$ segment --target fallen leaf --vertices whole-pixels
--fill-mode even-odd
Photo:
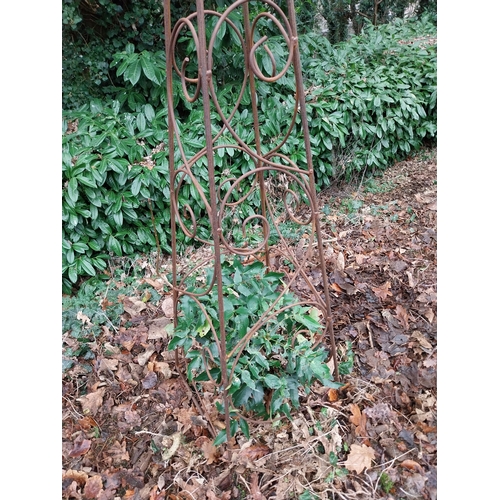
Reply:
[[[68,470],[63,472],[62,480],[65,481],[75,481],[81,486],[83,486],[86,482],[88,478],[88,475],[84,472],[71,469]]]
[[[200,436],[195,442],[195,445],[200,448],[203,452],[204,456],[207,460],[207,466],[219,460],[220,455],[216,447],[214,446],[212,441],[208,437],[204,436]]]
[[[94,427],[98,426],[94,419],[90,416],[86,416],[79,420],[78,419],[78,424],[82,430],[89,430]]]
[[[91,441],[87,439],[83,439],[83,438],[79,436],[74,441],[72,450],[69,452],[68,456],[72,458],[81,456],[82,455],[86,454],[89,450],[91,445]]]
[[[424,315],[429,322],[431,324],[432,324],[435,316],[433,311],[431,310],[433,309],[428,308],[424,313]]]
[[[137,363],[141,366],[145,366],[151,356],[155,351],[155,347],[151,345],[147,347],[145,351],[137,356]]]
[[[329,402],[334,402],[338,401],[339,397],[339,394],[337,389],[334,389],[330,388],[327,393]]]
[[[162,373],[165,378],[165,379],[169,379],[171,377],[172,373],[168,364],[169,363],[163,362],[159,362],[155,361],[154,364],[154,371],[157,372]]]
[[[250,491],[253,500],[266,500],[266,498],[261,492],[259,486],[259,481],[258,476],[256,472],[253,472],[251,476],[250,485]]]
[[[394,416],[391,407],[386,403],[376,403],[373,407],[365,409],[363,413],[369,418],[376,422],[383,422],[387,423]]]
[[[126,449],[126,442],[120,443],[117,439],[107,450],[107,454],[112,460],[115,465],[119,465],[123,462],[129,462],[130,458],[129,454]]]
[[[143,310],[147,308],[147,305],[141,300],[137,298],[133,297],[125,297],[123,300],[123,309],[133,317],[137,316]]]
[[[356,404],[351,404],[349,405],[352,415],[349,419],[355,426],[359,426],[361,422],[362,418],[361,411],[358,405]]]
[[[426,424],[423,422],[417,422],[417,426],[425,433],[436,433],[437,431],[437,427],[435,426],[430,426]]]
[[[344,270],[345,266],[345,258],[343,253],[341,252],[340,251],[337,257],[337,265],[339,270],[342,271]]]
[[[105,312],[107,308],[113,305],[114,305],[114,303],[109,301],[105,296],[100,302],[100,306]]]
[[[166,318],[172,319],[174,316],[174,308],[173,297],[169,295],[170,296],[166,296],[162,303],[161,307],[163,312],[164,312]]]
[[[407,459],[402,462],[401,462],[400,466],[406,468],[406,469],[423,473],[423,469],[421,465],[413,460]]]
[[[159,281],[148,278],[145,278],[144,281],[152,286],[157,290],[162,290],[163,288],[163,284],[160,282]]]
[[[198,415],[193,408],[181,408],[174,410],[173,414],[176,416],[179,426],[179,431],[185,432],[191,428],[193,424],[192,417],[196,417]]]
[[[95,415],[101,406],[103,402],[103,396],[106,388],[101,388],[96,391],[76,399],[80,402],[84,414],[88,414]]]
[[[399,304],[396,307],[396,317],[400,322],[406,331],[409,329],[408,317],[408,313],[404,307]]]
[[[365,261],[369,259],[370,258],[366,255],[362,254],[356,254],[355,257],[356,262],[359,266],[360,265],[364,264]]]
[[[369,445],[370,443],[368,436],[367,429],[366,431],[367,416],[364,411],[364,409],[362,413],[359,408],[357,404],[350,404],[351,410],[353,414],[350,418],[351,422],[355,425],[355,433],[356,435],[364,438],[364,444]]]
[[[416,284],[413,277],[412,273],[410,271],[406,271],[407,276],[408,278],[408,282],[410,287],[413,288],[417,285]]]
[[[89,499],[96,499],[103,489],[103,485],[101,477],[98,475],[89,478],[85,485],[83,493],[84,498]]]
[[[164,339],[168,338],[169,334],[166,328],[168,324],[171,324],[171,320],[167,318],[163,317],[162,318],[158,318],[152,321],[148,329],[148,340]]]
[[[432,346],[425,336],[420,332],[420,331],[416,330],[412,333],[411,338],[415,338],[424,349],[432,349]]]
[[[206,499],[209,500],[229,500],[233,497],[231,491],[226,491],[221,494],[215,494],[212,490],[208,490],[206,494]]]
[[[155,485],[151,491],[150,491],[148,500],[163,500],[165,499],[166,491],[158,491],[158,489],[162,490],[161,489],[158,485]]]
[[[375,295],[381,299],[383,302],[387,297],[388,296],[392,296],[392,292],[388,291],[391,287],[391,284],[388,280],[385,284],[380,287],[371,287],[371,288]]]
[[[81,500],[82,496],[79,490],[78,489],[78,485],[76,481],[73,481],[66,486],[65,487],[65,483],[63,483],[63,498]]]
[[[333,283],[329,285],[331,289],[337,292],[338,293],[343,293],[343,291],[337,283]]]
[[[149,389],[153,388],[157,384],[158,378],[158,377],[154,371],[149,371],[145,377],[143,378],[141,382],[144,389]]]
[[[86,324],[90,326],[92,326],[92,324],[89,317],[84,314],[83,313],[82,311],[78,311],[77,316],[76,316],[78,320],[81,320],[84,325]]]
[[[241,450],[239,456],[244,459],[252,462],[257,460],[270,453],[271,449],[266,445],[252,445]]]
[[[365,445],[352,444],[350,453],[346,462],[345,463],[346,468],[351,471],[356,471],[359,475],[365,468],[369,469],[371,465],[371,461],[375,459],[375,453],[374,449]]]
[[[97,371],[99,373],[104,370],[105,371],[113,371],[117,370],[118,366],[118,360],[114,359],[113,359],[102,358],[98,360],[99,362],[99,367]]]

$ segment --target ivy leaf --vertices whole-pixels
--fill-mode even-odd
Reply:
[[[270,374],[269,374],[265,376],[264,381],[268,388],[277,389],[281,387],[281,383],[280,378],[274,375]]]

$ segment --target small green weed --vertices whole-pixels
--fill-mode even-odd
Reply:
[[[63,348],[63,371],[67,370],[73,366],[75,357],[84,360],[94,359],[94,355],[89,346],[101,333],[103,326],[113,329],[117,329],[120,323],[120,317],[124,311],[122,303],[119,299],[119,295],[142,295],[146,290],[152,303],[159,301],[160,297],[157,291],[147,284],[139,282],[139,277],[134,274],[129,275],[121,268],[116,271],[116,274],[120,273],[120,279],[112,278],[105,281],[100,277],[96,276],[85,281],[74,296],[62,296],[62,333],[67,334],[77,341],[76,346]]]
[[[394,486],[394,483],[386,472],[382,472],[380,476],[380,479],[379,484],[382,490],[387,494],[391,491]]]
[[[390,182],[380,182],[374,177],[369,177],[363,185],[363,190],[368,193],[379,194],[390,192],[394,187],[394,183]]]
[[[308,490],[306,490],[298,496],[299,500],[319,500],[319,497],[313,493]]]
[[[354,363],[354,353],[352,349],[352,343],[347,340],[345,351],[345,361],[339,362],[339,373],[342,375],[347,375],[351,373],[353,369]]]

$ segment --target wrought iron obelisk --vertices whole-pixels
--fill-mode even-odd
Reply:
[[[286,284],[292,286],[300,280],[309,287],[309,302],[321,311],[325,334],[330,340],[330,354],[334,361],[335,379],[339,379],[327,273],[326,273],[310,142],[294,5],[293,0],[287,0],[287,14],[272,0],[236,0],[223,13],[205,9],[203,0],[196,0],[196,11],[172,24],[170,1],[164,0],[169,144],[173,292],[176,315],[178,302],[182,295],[190,295],[196,298],[217,289],[220,331],[212,332],[219,351],[221,363],[221,392],[225,402],[226,433],[229,442],[229,410],[227,390],[231,382],[227,362],[221,259],[223,255],[235,255],[263,261],[272,270],[276,255],[290,263]],[[241,45],[241,89],[231,111],[223,110],[217,96],[217,77],[215,63],[217,40],[221,30],[231,30],[233,39]],[[264,83],[268,87],[291,74],[295,79],[295,94],[283,104],[290,116],[288,131],[280,131],[274,143],[263,143],[261,97],[258,93],[258,86]],[[202,108],[203,119],[198,126],[204,127],[204,145],[194,152],[184,144],[174,103],[177,96],[191,107],[196,105]],[[178,239],[179,231],[191,240],[210,249],[209,257],[200,264],[181,273],[178,268]],[[283,218],[309,228],[306,247],[302,253],[306,258],[299,258],[280,230]],[[251,197],[259,200],[260,213],[248,214],[241,222],[243,240],[253,227],[252,237],[238,244],[231,236],[231,224],[227,222]],[[187,290],[186,275],[203,266],[210,266],[213,271],[204,291],[195,293]],[[259,34],[270,22],[282,38],[288,54],[281,58],[276,58],[266,43],[268,38]],[[305,162],[293,161],[285,152],[285,146],[296,126],[301,127]],[[186,185],[196,194],[197,202],[210,219],[211,234],[202,233],[195,214],[197,209],[184,195]],[[247,160],[248,167],[236,178],[228,168],[221,167],[219,159],[230,159],[236,152]],[[187,34],[194,43],[197,61],[193,75],[193,62],[175,51],[180,38]],[[253,133],[243,137],[237,122],[243,108],[252,110]],[[306,272],[307,258],[314,253],[320,272],[320,284],[313,284]],[[281,202],[271,186],[277,178],[280,184]],[[268,59],[267,72],[259,66],[263,52]],[[278,236],[278,243],[270,244],[271,231]],[[174,95],[174,77],[179,84],[175,88],[181,95]],[[243,185],[249,186],[250,192],[240,193]],[[235,21],[236,12],[243,20],[243,25]],[[258,325],[248,331],[248,342]],[[280,69],[277,59],[283,62]]]

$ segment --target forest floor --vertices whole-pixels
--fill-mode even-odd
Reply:
[[[437,338],[437,235],[437,165],[435,148],[392,166],[382,176],[358,186],[329,188],[319,195],[324,251],[329,278],[335,332],[340,355],[345,357],[350,345],[354,356],[352,373],[342,376],[343,388],[334,390],[314,385],[309,395],[303,394],[300,408],[292,411],[293,421],[283,419],[278,426],[259,422],[249,423],[251,440],[238,435],[230,457],[224,445],[215,448],[204,416],[198,410],[175,365],[174,353],[166,349],[165,326],[171,319],[164,283],[155,276],[154,262],[135,263],[143,272],[133,291],[115,279],[115,288],[124,287],[117,299],[124,306],[120,318],[102,326],[83,351],[78,349],[78,340],[67,332],[63,334],[62,429],[62,499],[170,499],[245,499],[261,500],[300,499],[398,499],[435,500],[437,496]],[[113,302],[109,286],[100,298],[101,309],[111,317]],[[76,319],[86,329],[93,324],[83,308]],[[144,300],[144,284],[150,287],[154,298]],[[210,404],[210,393],[204,393],[206,404]]]

